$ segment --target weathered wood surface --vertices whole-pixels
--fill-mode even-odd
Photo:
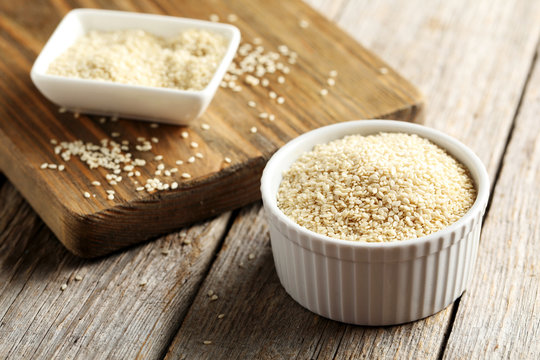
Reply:
[[[504,159],[501,173],[498,178],[489,213],[485,220],[475,275],[472,280],[471,290],[462,296],[450,336],[444,358],[451,359],[463,356],[469,359],[482,359],[487,352],[493,358],[538,359],[540,354],[540,222],[538,217],[540,208],[540,122],[538,117],[540,113],[540,59],[537,58],[512,134]]]
[[[539,298],[538,255],[539,251],[538,186],[539,178],[538,65],[528,81],[540,33],[539,2],[478,1],[428,2],[314,1],[309,2],[419,85],[427,100],[425,123],[452,134],[474,149],[486,164],[495,186],[493,201],[486,218],[474,279],[459,302],[430,318],[401,326],[373,328],[350,326],[323,319],[303,309],[284,293],[275,274],[261,205],[252,205],[233,215],[230,231],[223,217],[198,226],[214,229],[198,240],[200,246],[210,247],[193,260],[179,240],[187,233],[201,234],[196,227],[157,240],[101,260],[83,261],[66,252],[7,180],[0,184],[0,358],[23,358],[35,353],[35,358],[88,358],[163,358],[247,358],[378,358],[449,359],[464,358],[539,359]],[[160,280],[140,299],[139,273]],[[171,240],[178,254],[161,255],[162,246]],[[207,295],[208,289],[216,292],[219,298],[213,302]],[[166,296],[177,296],[170,306],[163,303]],[[70,283],[63,293],[58,287],[68,279]],[[81,283],[73,280],[77,274],[84,275]],[[178,295],[186,286],[188,295]],[[56,6],[67,6],[56,0]]]
[[[0,358],[37,359],[100,358],[104,359],[159,358],[167,347],[208,269],[226,228],[230,213],[226,213],[215,219],[130,249],[97,261],[84,260],[71,254],[63,247],[10,183],[5,182],[0,191]],[[67,284],[67,288],[62,292],[62,284]]]
[[[0,88],[0,167],[67,248],[79,256],[88,257],[98,256],[246,204],[260,198],[259,179],[266,160],[283,143],[308,130],[327,124],[353,119],[390,117],[405,120],[415,119],[423,101],[415,88],[393,71],[381,75],[379,69],[388,66],[307,5],[297,0],[279,4],[261,0],[217,1],[206,0],[114,2],[77,1],[66,3],[31,0],[22,5],[9,1],[0,1],[0,77],[2,81]],[[101,124],[96,116],[73,119],[72,113],[59,114],[56,107],[38,93],[28,76],[32,62],[48,36],[69,8],[90,6],[206,19],[216,13],[224,22],[232,12],[239,18],[233,23],[240,28],[244,40],[251,43],[259,36],[266,51],[278,52],[278,46],[284,44],[299,54],[297,63],[291,65],[283,55],[279,60],[291,69],[284,84],[277,83],[279,72],[264,76],[271,82],[268,87],[248,86],[241,77],[237,82],[244,89],[239,92],[220,88],[206,113],[189,127],[165,126],[150,128],[148,123],[123,120]],[[117,142],[128,140],[131,154],[146,161],[147,165],[139,168],[141,176],[128,177],[128,170],[121,173],[123,180],[114,186],[107,185],[105,168],[90,170],[79,160],[64,162],[48,141],[73,141],[77,139],[98,144],[103,137]],[[135,189],[154,177],[165,183],[179,182],[178,189],[149,194]],[[138,137],[159,139],[150,153],[142,153],[134,149]],[[66,171],[43,170],[39,167],[43,163],[66,164]],[[167,169],[175,167],[180,171],[169,176],[154,174],[159,163]],[[325,86],[331,69],[339,72],[335,86]],[[281,105],[268,97],[270,89],[286,100]],[[205,157],[190,165],[186,160],[198,152]],[[258,118],[261,112],[273,113],[275,121]],[[304,29],[299,26],[300,16],[312,25]],[[106,189],[115,190],[114,200],[107,199]],[[328,96],[322,97],[319,92],[324,86],[330,90]],[[193,177],[189,181],[180,176],[185,171]],[[196,150],[189,147],[192,140],[200,144]],[[90,184],[96,179],[105,186],[95,187]],[[182,131],[189,131],[189,139],[180,137]],[[248,107],[248,101],[256,101],[257,108]],[[200,129],[203,123],[210,125],[208,130]],[[84,191],[96,196],[84,198]],[[34,14],[41,13],[37,25]],[[162,155],[164,160],[154,160],[156,155]],[[259,129],[255,134],[249,130],[253,127]],[[183,165],[176,165],[177,160],[185,161]],[[232,160],[230,164],[225,161],[226,156]],[[111,136],[116,131],[120,137]]]

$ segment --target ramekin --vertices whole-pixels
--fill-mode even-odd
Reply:
[[[262,198],[269,227],[274,261],[281,284],[292,298],[307,309],[324,317],[351,324],[379,326],[397,324],[413,321],[435,314],[456,300],[465,290],[474,269],[483,217],[489,197],[489,180],[487,172],[480,159],[466,146],[442,132],[420,125],[397,121],[383,120],[361,120],[335,124],[311,131],[289,142],[273,155],[265,167],[261,181]],[[276,197],[283,173],[303,153],[312,149],[314,145],[327,142],[353,134],[367,135],[379,132],[398,132],[416,134],[431,141],[444,149],[468,168],[477,188],[477,197],[472,207],[461,219],[444,229],[425,237],[388,243],[368,243],[334,239],[311,231],[295,223],[278,208]]]

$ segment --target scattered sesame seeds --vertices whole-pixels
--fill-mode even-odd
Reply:
[[[255,258],[255,254],[251,253],[248,255],[248,259],[251,260],[253,260]]]
[[[277,80],[279,84],[284,84],[285,82],[285,77],[283,76],[279,76]]]
[[[264,77],[261,81],[261,85],[264,87],[270,86],[269,85],[269,80],[265,78]]]
[[[58,170],[60,171],[64,171],[65,169],[65,165],[62,164],[58,166]]]
[[[238,16],[235,14],[230,14],[227,16],[227,20],[230,22],[236,22],[238,20]]]
[[[54,145],[57,145],[58,143],[59,142],[55,139],[50,139],[50,143]]]
[[[60,107],[58,110],[59,113],[64,113],[68,110],[64,107]]]
[[[269,115],[269,114],[265,112],[261,112],[259,115],[259,118],[263,119],[267,119]]]
[[[272,99],[276,99],[277,98],[277,94],[273,91],[270,91],[269,93],[269,97]]]
[[[173,191],[174,190],[178,188],[178,184],[177,182],[173,182],[170,187]]]
[[[114,195],[113,194],[109,194],[107,197],[108,200],[114,200]]]
[[[258,129],[255,127],[251,127],[250,132],[253,134],[257,133]]]
[[[224,160],[225,162],[230,164],[232,161],[229,157],[225,157]]]
[[[320,90],[320,95],[322,96],[326,96],[328,94],[328,90],[323,88],[323,89]]]
[[[105,117],[101,117],[100,119],[99,117],[99,122],[100,124],[104,124],[106,122],[106,118]]]
[[[62,292],[63,291],[67,289],[67,284],[62,284],[60,288]]]
[[[220,319],[224,318],[225,316],[226,315],[222,313],[218,315],[217,318]]]
[[[195,154],[195,157],[200,159],[204,158],[204,155],[202,153],[198,152]]]
[[[120,136],[120,133],[116,132],[112,132],[111,135],[111,137],[115,138]]]
[[[207,293],[208,297],[212,297],[210,296],[214,295],[214,291],[210,289]]]
[[[190,163],[194,163],[196,160],[194,156],[192,156],[188,158],[187,162]]]
[[[299,26],[304,29],[308,28],[309,26],[309,22],[307,20],[303,19],[302,18],[299,22]]]
[[[382,68],[379,68],[379,73],[383,75],[389,74],[387,73],[389,72],[388,68],[384,67],[380,67]]]
[[[329,76],[333,78],[337,77],[338,73],[337,70],[332,70],[329,72]]]
[[[210,299],[212,301],[214,301],[218,300],[218,295],[215,294],[211,296]]]
[[[262,39],[258,37],[257,37],[253,39],[253,43],[256,45],[258,45],[262,44]]]
[[[159,126],[159,124],[155,123],[151,123],[150,126],[150,128],[158,128]]]
[[[74,279],[77,281],[81,281],[83,279],[82,276],[78,275],[76,275]]]
[[[89,192],[84,192],[84,197],[86,198],[90,198],[91,196]]]
[[[213,22],[219,22],[219,18],[220,19],[218,15],[216,14],[212,14],[209,16],[209,20]]]
[[[43,163],[40,165],[40,169],[46,169],[48,167],[48,163]]]
[[[208,130],[210,129],[210,125],[206,124],[207,123],[203,123],[202,122],[201,127],[203,130]]]
[[[285,101],[286,100],[282,97],[278,97],[276,101],[277,101],[278,104],[283,104]]]
[[[92,181],[91,185],[92,184],[94,186],[101,186],[101,183],[98,181]]]
[[[335,80],[332,78],[328,78],[327,80],[327,84],[330,86],[334,86],[335,84]]]
[[[176,160],[175,163],[177,165],[182,165],[184,162],[181,160]]]
[[[154,157],[154,159],[155,161],[159,161],[163,160],[163,156],[162,155],[158,155]]]
[[[192,240],[190,239],[185,239],[183,242],[183,244],[187,245],[191,244]]]
[[[160,140],[156,137],[152,137],[151,140],[153,143],[158,143],[159,141]]]
[[[80,113],[78,112],[74,112],[73,115],[74,118],[77,119],[80,117]]]
[[[248,101],[248,103],[247,103],[249,107],[254,108],[256,107],[256,105],[255,101]]]
[[[141,186],[140,186],[136,188],[136,191],[141,192],[139,191],[144,191],[145,189],[145,187]]]
[[[198,148],[199,146],[199,144],[197,142],[193,141],[190,143],[190,147],[193,148]]]
[[[190,179],[191,177],[192,176],[188,173],[182,173],[181,177],[185,179]]]
[[[274,114],[270,114],[268,119],[271,121],[274,121],[275,119],[275,115]]]
[[[208,340],[204,340],[203,343],[204,345],[208,345],[212,344],[212,341]]]
[[[57,169],[58,165],[56,164],[48,164],[48,168],[51,169]]]

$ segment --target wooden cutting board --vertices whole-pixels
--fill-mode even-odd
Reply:
[[[19,7],[18,2],[0,1],[0,168],[69,250],[82,257],[100,256],[259,199],[259,180],[266,161],[285,142],[309,130],[336,122],[366,118],[389,118],[410,121],[417,117],[422,107],[422,97],[414,87],[375,56],[307,5],[299,1],[276,2],[259,0],[222,1],[202,0],[166,0],[89,2],[84,0],[67,2],[32,0]],[[101,123],[98,117],[81,115],[77,120],[69,113],[62,113],[36,90],[29,77],[30,68],[38,53],[62,17],[72,7],[95,7],[205,19],[216,13],[223,23],[238,17],[233,23],[241,30],[243,42],[254,43],[260,38],[265,51],[276,51],[283,44],[298,54],[296,63],[290,64],[287,57],[281,59],[290,69],[283,83],[278,82],[279,72],[268,76],[269,87],[250,86],[239,80],[243,90],[236,92],[228,88],[220,88],[206,113],[189,127],[166,126],[152,127],[148,123],[123,119]],[[132,154],[147,161],[139,177],[122,174],[123,180],[114,186],[107,183],[105,169],[90,169],[75,156],[68,163],[55,154],[51,139],[70,142],[79,139],[97,144],[104,138],[117,141],[129,140]],[[151,193],[134,190],[152,176],[160,162],[168,169],[176,167],[179,171],[171,176],[158,176],[168,183],[179,182],[178,189]],[[150,152],[139,152],[132,148],[138,137],[159,139]],[[41,169],[43,163],[65,165],[65,170]],[[338,72],[334,86],[328,86],[327,80],[332,69]],[[268,96],[271,90],[286,100],[282,105]],[[261,112],[275,115],[275,121],[258,117]],[[106,190],[115,190],[115,200],[108,200]],[[186,161],[197,153],[203,154],[193,164]],[[192,175],[190,179],[180,178],[184,171]],[[200,145],[195,149],[189,146],[192,140]],[[322,96],[319,91],[328,88],[328,95]],[[255,109],[247,105],[250,100],[257,104]],[[164,160],[154,161],[155,155],[162,155]],[[190,134],[186,140],[180,134],[186,131]],[[93,186],[92,181],[99,181],[102,186]],[[84,198],[84,192],[91,193],[91,198]],[[176,160],[183,160],[184,164],[176,166]],[[111,137],[113,132],[120,133],[119,137]]]

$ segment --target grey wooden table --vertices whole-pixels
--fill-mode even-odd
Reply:
[[[540,60],[538,56],[540,29],[540,0],[419,1],[309,0],[310,4],[334,21],[418,86],[426,97],[425,124],[448,133],[471,147],[486,164],[493,186],[472,282],[462,297],[442,312],[423,320],[399,326],[372,328],[346,325],[321,318],[298,306],[280,286],[273,265],[266,222],[259,202],[106,258],[90,261],[74,257],[64,249],[11,184],[0,174],[0,358],[93,358],[126,359],[136,358],[311,359],[393,358],[468,359],[483,358],[540,359],[540,123]],[[0,11],[0,50],[3,29],[11,25]],[[214,301],[208,294],[210,290],[218,296]]]

